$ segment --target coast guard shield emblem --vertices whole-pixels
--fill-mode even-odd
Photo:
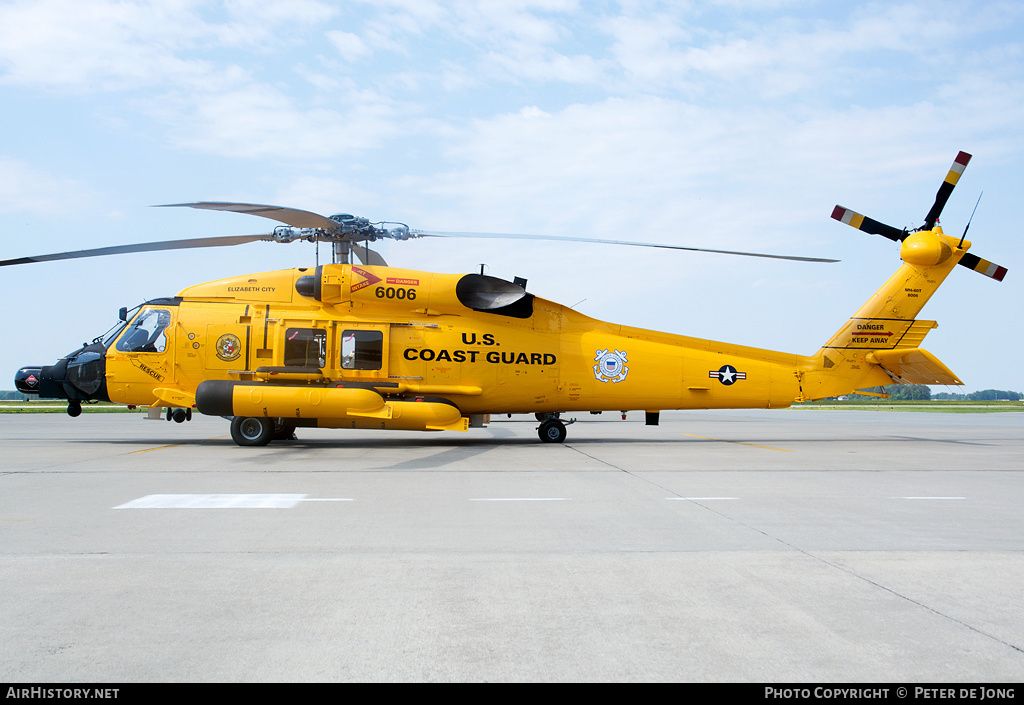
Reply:
[[[236,335],[228,333],[219,337],[215,345],[216,354],[219,359],[230,362],[238,359],[241,355],[241,341]]]
[[[617,383],[623,381],[627,375],[630,369],[626,366],[627,358],[625,352],[616,350],[611,353],[607,349],[596,351],[595,361],[598,363],[593,367],[596,379],[605,383],[610,382]]]

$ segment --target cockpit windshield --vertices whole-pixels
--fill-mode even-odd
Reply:
[[[166,309],[145,307],[140,312],[121,337],[116,346],[116,351],[127,352],[164,352],[167,343],[165,331],[171,320],[170,312]]]
[[[104,349],[108,349],[112,343],[121,333],[127,325],[127,322],[120,321],[103,335],[93,342],[98,342],[102,345]]]

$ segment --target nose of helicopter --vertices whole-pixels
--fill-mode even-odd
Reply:
[[[18,370],[15,375],[15,386],[17,391],[24,394],[39,394],[39,387],[43,366],[37,366],[35,367],[23,367]]]
[[[18,391],[27,394],[37,395],[43,399],[65,399],[69,401],[67,413],[74,417],[81,413],[81,402],[86,401],[109,401],[106,393],[105,376],[105,361],[103,349],[90,344],[64,357],[51,366],[28,366],[20,368],[15,375],[15,386]]]

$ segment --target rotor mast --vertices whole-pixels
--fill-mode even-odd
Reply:
[[[351,264],[351,243],[348,241],[334,240],[332,244],[333,246],[332,252],[333,256],[332,260],[334,264]]]

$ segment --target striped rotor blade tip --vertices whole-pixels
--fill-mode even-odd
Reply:
[[[864,216],[842,206],[836,205],[831,215],[832,218],[858,229],[860,228],[864,220]]]
[[[863,232],[880,235],[896,242],[901,242],[905,236],[904,231],[898,229],[862,215],[851,210],[837,205],[832,212],[832,218],[849,225]]]
[[[970,160],[972,155],[960,150],[954,161],[945,179],[945,182],[955,186]]]
[[[1007,272],[1007,268],[985,260],[973,254],[968,253],[963,256],[959,262],[962,265],[993,279],[1002,282]]]
[[[960,151],[954,161],[943,182],[937,191],[935,200],[925,219],[925,229],[933,228],[959,179],[973,155]]]

